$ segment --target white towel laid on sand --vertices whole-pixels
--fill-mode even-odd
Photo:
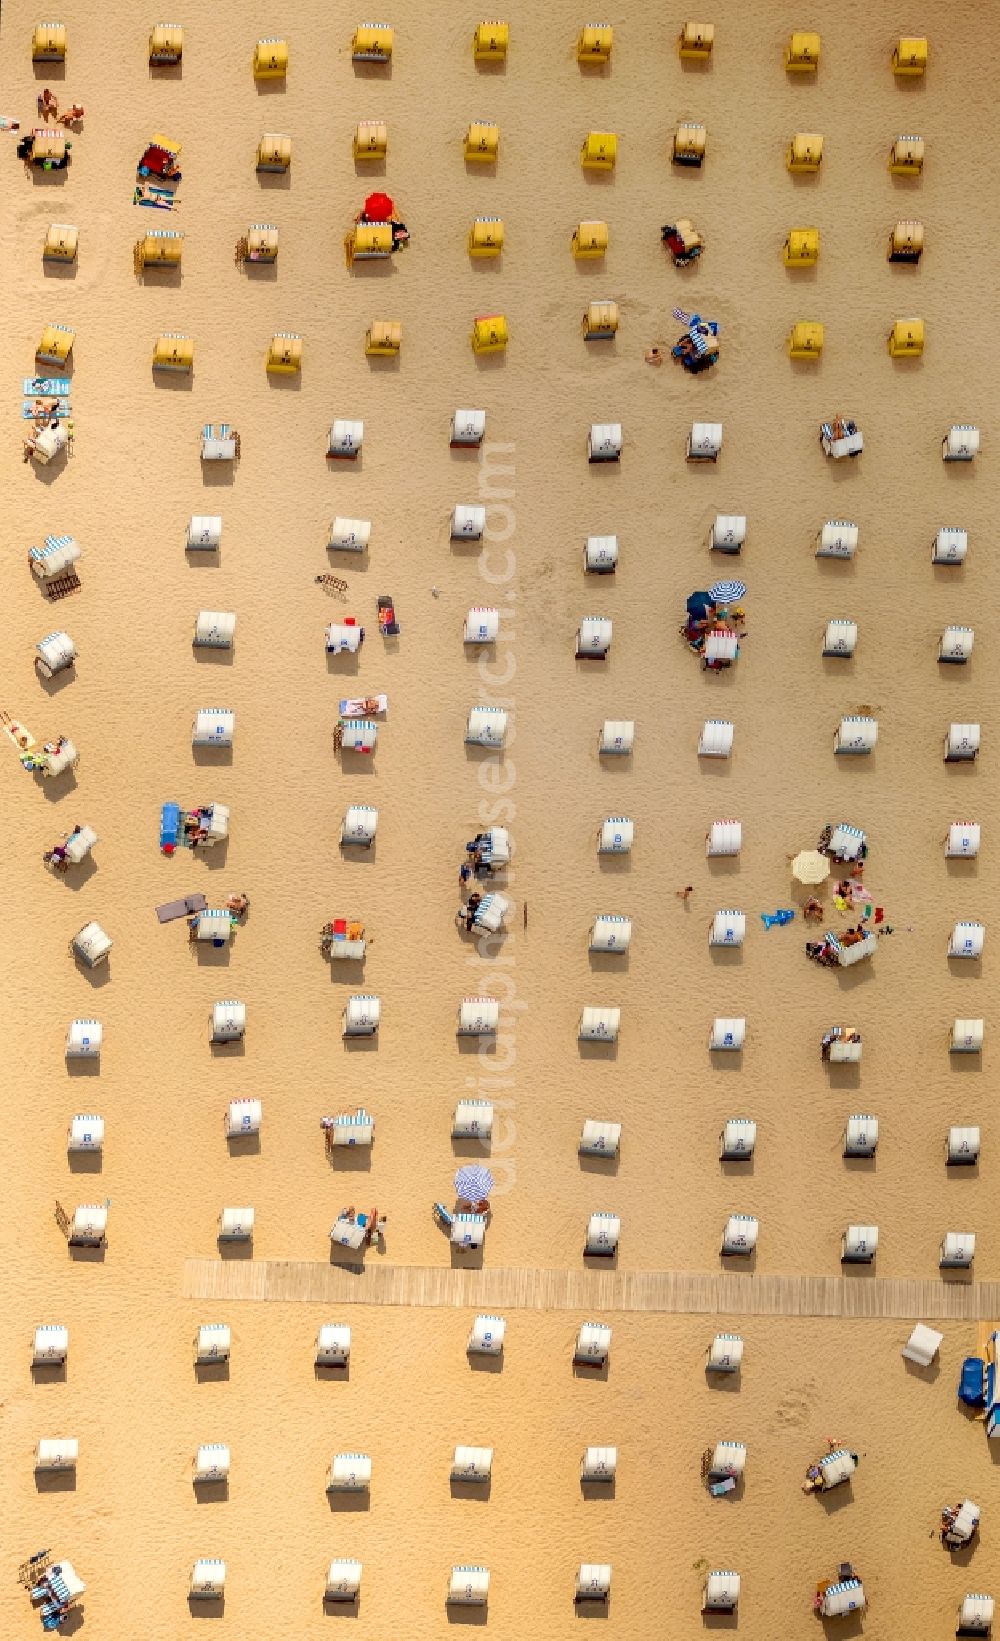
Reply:
[[[386,714],[388,707],[388,698],[386,693],[367,697],[341,699],[339,706],[340,716],[346,718],[362,718],[373,713]]]

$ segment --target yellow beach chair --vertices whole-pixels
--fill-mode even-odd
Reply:
[[[814,266],[818,259],[820,243],[819,230],[814,227],[790,229],[784,245],[783,260],[785,265],[791,267],[803,267]]]
[[[610,61],[613,42],[613,29],[610,23],[591,23],[583,26],[577,42],[577,59],[581,64],[602,65]]]
[[[800,133],[793,134],[786,153],[786,165],[789,172],[802,173],[817,172],[820,168],[823,155],[823,135],[816,133]]]
[[[506,348],[509,336],[507,321],[504,315],[475,316],[471,340],[474,353],[478,354],[503,352]]]
[[[888,349],[891,356],[897,358],[914,358],[922,355],[924,348],[924,321],[920,318],[896,319],[888,338]]]
[[[365,343],[365,353],[369,356],[384,356],[391,357],[398,356],[401,347],[402,331],[401,323],[397,321],[372,321],[366,334]]]
[[[571,244],[574,257],[578,259],[596,259],[604,256],[608,248],[609,238],[608,224],[603,221],[587,220],[579,222],[573,234]]]
[[[794,32],[791,37],[785,55],[785,67],[787,72],[813,73],[817,71],[820,54],[820,35],[814,32]]]
[[[298,374],[301,370],[303,343],[300,335],[293,333],[275,333],[271,339],[266,358],[266,370],[267,374],[288,375]]]
[[[496,124],[488,122],[473,122],[468,128],[465,139],[464,156],[467,162],[490,164],[497,162],[499,145],[499,129]]]
[[[893,73],[898,76],[919,76],[925,73],[928,60],[928,41],[926,37],[901,37],[893,51],[892,62]]]
[[[258,41],[255,47],[253,59],[253,75],[256,80],[272,80],[285,78],[288,66],[288,45],[286,40],[275,38],[265,38]]]
[[[678,39],[678,55],[683,59],[705,63],[711,59],[714,43],[714,24],[694,21],[689,21],[684,23]]]
[[[788,341],[788,356],[793,359],[818,359],[822,353],[824,344],[824,324],[817,322],[798,321],[793,325]]]
[[[468,252],[471,257],[482,258],[493,258],[501,255],[504,243],[504,224],[501,218],[476,218],[470,230],[468,241]]]
[[[509,45],[509,25],[505,22],[494,20],[484,20],[477,26],[473,39],[473,53],[475,62],[504,62],[507,56]]]
[[[607,172],[614,171],[617,154],[617,135],[611,132],[597,131],[589,131],[585,137],[581,151],[581,164],[583,168]]]

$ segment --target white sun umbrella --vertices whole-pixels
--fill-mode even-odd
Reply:
[[[829,858],[815,850],[803,850],[798,853],[791,862],[791,870],[793,877],[803,884],[816,885],[823,882],[829,877],[831,869]]]

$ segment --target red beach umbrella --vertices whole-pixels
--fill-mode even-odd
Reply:
[[[386,222],[392,220],[395,208],[394,203],[391,197],[381,192],[376,192],[367,197],[364,204],[364,215],[369,221],[380,222]]]

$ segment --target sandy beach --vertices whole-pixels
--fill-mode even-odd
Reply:
[[[621,1215],[617,1273],[715,1273],[729,1214],[760,1219],[754,1277],[836,1278],[847,1224],[879,1225],[878,1259],[854,1283],[934,1282],[945,1231],[976,1232],[975,1280],[998,1276],[1000,1222],[991,1186],[1000,1131],[990,1104],[999,706],[993,668],[997,290],[991,206],[994,55],[973,48],[984,13],[969,0],[927,0],[915,16],[848,0],[819,21],[784,6],[719,0],[711,68],[677,60],[678,17],[635,5],[617,15],[610,69],[577,66],[578,7],[510,5],[506,71],[476,69],[470,43],[478,17],[421,2],[396,16],[392,69],[351,65],[352,12],[223,4],[185,17],[182,67],[148,67],[148,17],[118,1],[65,5],[66,68],[30,62],[35,12],[10,0],[0,21],[0,110],[29,128],[42,86],[87,108],[66,172],[24,172],[6,132],[0,238],[8,412],[0,456],[6,510],[1,705],[42,741],[70,734],[81,764],[57,781],[29,775],[0,738],[0,854],[6,889],[6,1151],[0,1339],[0,1630],[13,1638],[41,1633],[15,1568],[42,1544],[70,1558],[87,1583],[81,1634],[172,1641],[206,1614],[186,1593],[196,1557],[224,1557],[229,1580],[215,1631],[265,1640],[338,1628],[321,1595],[332,1557],[363,1560],[357,1641],[442,1638],[464,1615],[444,1602],[453,1563],[491,1568],[487,1629],[499,1641],[561,1641],[579,1622],[572,1589],[581,1562],[614,1565],[607,1634],[678,1641],[700,1634],[704,1569],[741,1571],[740,1638],[814,1637],[814,1586],[851,1559],[864,1575],[868,1614],[827,1626],[829,1636],[949,1636],[966,1590],[995,1593],[1000,1491],[987,1437],[953,1402],[976,1319],[946,1320],[939,1366],[916,1374],[898,1354],[917,1316],[740,1315],[511,1306],[503,1371],[473,1371],[463,1347],[491,1271],[580,1271],[588,1215]],[[367,1303],[363,1272],[340,1301],[199,1297],[223,1205],[254,1205],[253,1263],[330,1262],[329,1226],[348,1202],[387,1214],[385,1242],[364,1265],[448,1269],[451,1250],[430,1209],[453,1196],[452,1112],[461,1097],[493,1100],[495,1191],[478,1305]],[[786,859],[840,820],[868,833],[867,887],[893,930],[870,963],[835,973],[805,960],[803,918],[767,931],[759,914],[803,904]],[[74,452],[60,468],[21,463],[20,387],[48,322],[71,325]],[[504,823],[514,839],[507,940],[485,951],[454,928],[465,839]],[[746,581],[747,636],[735,668],[708,674],[677,635],[689,592],[733,573]],[[252,904],[229,949],[196,948],[152,909],[178,896],[237,892]],[[372,187],[394,196],[412,238],[399,256],[346,270],[342,238]],[[166,858],[157,847],[161,804],[230,806],[228,846]],[[675,305],[720,321],[721,362],[698,378],[642,358],[676,339]],[[155,132],[180,143],[183,178],[170,214],[132,205],[136,161]],[[81,590],[51,605],[27,569],[27,549],[51,534],[79,540]],[[385,691],[390,703],[371,759],[334,751],[339,699]],[[331,1167],[318,1119],[363,1105],[376,1119],[374,1151]],[[831,1434],[863,1456],[854,1485],[820,1502],[798,1485]],[[111,1199],[102,1257],[72,1258],[52,1209]],[[746,1488],[713,1500],[698,1475],[702,1450],[723,1437],[748,1443]],[[323,1485],[331,1454],[372,1454],[369,1508],[332,1508]],[[229,1498],[198,1502],[189,1477],[194,1448],[212,1440],[232,1446]],[[489,1497],[455,1496],[447,1476],[456,1443],[494,1446]],[[941,1507],[968,1495],[983,1507],[980,1542],[951,1558],[936,1536]],[[229,1378],[198,1382],[190,1342],[205,1320],[233,1327]],[[99,1112],[108,1128],[100,1171],[71,1168],[64,1134],[74,1112]],[[28,1371],[33,1329],[42,1321],[70,1327],[67,1375],[47,1383]],[[353,1327],[350,1376],[334,1384],[313,1374],[313,1341],[328,1320]],[[503,1004],[494,1052],[454,1035],[460,998],[483,992]],[[370,943],[364,967],[322,958],[317,931],[334,916],[363,920]],[[133,273],[135,240],[165,226],[185,233],[181,273]],[[41,1486],[32,1469],[36,1441],[78,1436],[75,1486]],[[232,758],[191,751],[191,722],[208,705],[236,710]],[[572,1340],[587,1318],[615,1328],[606,1376],[573,1374]],[[93,1015],[105,1028],[99,1072],[81,1075],[62,1054],[69,1021]],[[77,821],[100,834],[88,865],[55,877],[40,856]],[[747,1341],[739,1386],[710,1385],[703,1351],[720,1328]],[[623,1123],[618,1166],[583,1163],[576,1147],[587,1117]],[[240,1154],[222,1136],[228,1100],[263,1101],[260,1148]],[[509,712],[503,756],[464,745],[467,715],[479,703]],[[613,1496],[585,1496],[578,1461],[588,1444],[618,1445]],[[254,221],[280,227],[276,267],[240,269],[232,248]],[[838,412],[864,429],[861,461],[826,461],[816,434]],[[207,1017],[221,997],[247,1003],[246,1041],[213,1053]],[[870,711],[880,728],[871,757],[833,756],[839,718]],[[819,74],[786,76],[782,52],[793,27],[822,29]],[[340,1036],[347,995],[381,998],[378,1039],[357,1045]],[[621,1006],[617,1051],[577,1044],[582,1007]],[[691,217],[707,241],[700,262],[673,269],[658,230]],[[879,1116],[877,1160],[845,1162],[840,1136],[853,1111]],[[379,808],[375,849],[340,851],[340,818],[352,802]],[[927,246],[918,268],[889,264],[885,240],[901,218],[923,221]],[[33,646],[56,627],[76,641],[76,668],[41,681]],[[200,609],[237,612],[232,653],[191,648]],[[66,948],[93,917],[114,939],[109,964],[88,974]],[[719,1164],[718,1133],[733,1115],[757,1120],[753,1162]],[[891,48],[907,29],[931,39],[926,77],[893,79]],[[201,426],[225,421],[242,435],[237,467],[200,462]],[[828,518],[859,524],[853,561],[817,560],[814,537]],[[692,119],[709,132],[701,171],[668,163],[675,123]],[[862,1031],[861,1066],[824,1066],[819,1040],[834,1023]],[[820,175],[790,176],[783,151],[795,130],[825,135]],[[464,164],[463,133],[476,118],[500,124],[497,167]],[[587,951],[597,913],[633,918],[627,957]],[[356,465],[325,460],[331,421],[364,419],[364,453]],[[589,129],[619,133],[614,176],[582,171],[579,146]],[[502,358],[473,356],[472,316],[504,312],[511,335]],[[161,332],[195,338],[191,376],[150,370]],[[608,659],[576,660],[574,634],[588,614],[614,620]],[[367,628],[359,657],[326,657],[323,627],[350,614]],[[885,336],[899,316],[924,318],[924,357],[891,360]],[[885,158],[900,132],[926,139],[923,176],[891,177]],[[475,216],[504,219],[504,256],[470,260],[465,243]],[[585,344],[579,315],[594,298],[620,304],[616,339]],[[962,918],[988,925],[982,962],[948,961],[948,937]],[[611,814],[635,819],[632,855],[599,858],[594,834]],[[253,44],[287,37],[288,79],[254,84]],[[787,230],[812,224],[822,237],[815,270],[782,266]],[[797,319],[826,324],[821,361],[790,362],[786,335]],[[980,1167],[945,1168],[950,1125],[981,1126]],[[367,555],[326,550],[336,515],[372,520]],[[496,653],[462,644],[467,609],[501,608]],[[723,906],[747,913],[745,946],[711,951],[707,926]],[[959,818],[984,825],[978,860],[946,861],[942,839]],[[255,147],[267,130],[292,136],[290,173],[257,174]],[[448,448],[457,406],[486,409],[482,452]],[[264,373],[273,333],[303,336],[301,376]],[[623,423],[622,462],[587,465],[590,424]],[[399,361],[365,358],[365,329],[382,318],[403,324]],[[743,822],[739,859],[705,859],[705,832],[720,817]],[[604,261],[573,260],[573,226],[592,217],[610,225]],[[954,422],[982,429],[975,463],[942,463],[941,439]],[[693,421],[724,424],[718,464],[684,462]],[[854,659],[821,659],[824,626],[836,616],[859,622]],[[748,517],[741,557],[707,552],[717,513]],[[710,717],[735,723],[732,759],[698,759],[698,736]],[[384,166],[351,158],[357,121],[388,123]],[[939,666],[938,641],[949,623],[976,628],[970,664]],[[943,762],[949,723],[981,724],[978,762]],[[79,226],[76,264],[41,262],[49,222]],[[932,566],[931,542],[942,525],[969,531],[962,567]],[[584,575],[585,538],[618,534],[616,575]],[[487,506],[487,540],[449,542],[455,504]],[[714,1017],[747,1017],[743,1054],[708,1054]],[[222,514],[218,554],[184,552],[189,518]],[[631,758],[598,757],[604,719],[635,720]],[[955,1018],[986,1019],[983,1054],[948,1054]],[[381,638],[374,604],[389,594],[402,632]],[[315,583],[326,572],[349,582],[343,602]]]

